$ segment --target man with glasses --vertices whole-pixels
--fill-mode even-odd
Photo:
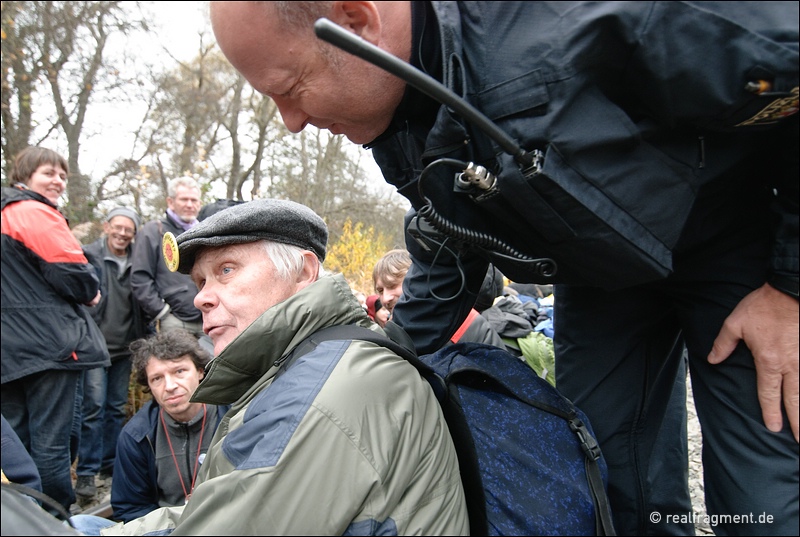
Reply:
[[[80,502],[91,500],[96,493],[95,477],[111,478],[115,457],[117,439],[125,421],[131,368],[131,354],[128,347],[131,342],[146,335],[146,327],[142,313],[132,294],[130,281],[132,243],[140,222],[138,214],[132,209],[120,206],[110,210],[103,224],[104,235],[83,248],[87,258],[94,267],[100,281],[101,300],[90,312],[104,336],[111,360],[111,366],[86,370],[83,375],[83,401],[81,405],[82,417],[78,455],[76,493]]]

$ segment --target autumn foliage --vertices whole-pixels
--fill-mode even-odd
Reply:
[[[373,293],[372,271],[375,264],[385,252],[392,248],[386,235],[376,232],[373,226],[365,228],[363,223],[359,222],[353,224],[349,218],[344,224],[341,235],[338,241],[329,247],[324,265],[326,270],[330,272],[341,272],[350,284],[352,288],[368,295]]]

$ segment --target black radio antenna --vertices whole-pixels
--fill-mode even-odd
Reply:
[[[533,162],[533,156],[523,150],[515,140],[509,136],[478,110],[432,77],[393,55],[373,45],[362,38],[348,31],[326,18],[319,18],[314,25],[314,30],[317,37],[339,48],[371,63],[400,78],[415,88],[441,103],[453,109],[466,119],[480,128],[505,151],[514,157],[523,168],[529,167]]]

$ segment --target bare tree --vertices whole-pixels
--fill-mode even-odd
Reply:
[[[71,170],[65,211],[74,224],[93,220],[94,209],[120,203],[130,204],[146,218],[158,217],[165,208],[167,181],[175,176],[192,175],[203,187],[205,202],[219,196],[243,200],[269,196],[294,200],[312,207],[326,219],[335,240],[347,219],[364,223],[387,235],[400,236],[404,201],[370,185],[363,164],[364,152],[343,138],[311,128],[298,135],[289,133],[280,120],[274,102],[254,90],[224,59],[207,29],[199,30],[197,54],[191,61],[156,62],[156,58],[135,58],[137,47],[123,47],[130,54],[109,52],[109,42],[118,44],[137,30],[149,31],[144,12],[134,13],[137,2],[10,2],[2,2],[3,58],[2,145],[6,171],[19,149],[45,141],[65,147]],[[94,104],[113,104],[111,113],[130,114],[133,103],[146,105],[131,146],[117,148],[111,167],[90,180],[77,166],[82,144],[99,134],[86,127]]]
[[[175,67],[153,78],[155,85],[149,98],[150,106],[136,137],[136,161],[147,168],[161,195],[162,203],[156,203],[156,210],[163,209],[163,198],[168,180],[175,176],[190,175],[199,180],[205,193],[212,190],[225,192],[229,199],[250,199],[257,196],[261,181],[262,148],[266,145],[269,131],[276,128],[273,120],[276,111],[272,101],[256,93],[216,50],[215,45],[203,46],[202,41],[198,54],[191,62],[177,62]],[[245,194],[243,190],[248,181],[252,182],[251,190]]]
[[[20,148],[42,142],[31,138],[36,126],[44,138],[63,136],[67,149],[66,154],[71,172],[67,189],[68,203],[63,210],[75,223],[89,221],[95,204],[89,178],[81,173],[78,160],[88,109],[95,95],[114,96],[115,90],[128,81],[118,76],[118,69],[106,62],[104,56],[110,35],[147,27],[126,12],[121,2],[98,2],[66,1],[62,2],[3,2],[3,30],[13,30],[12,55],[6,64],[6,39],[3,44],[4,89],[3,116],[3,149],[7,170],[13,157]],[[42,97],[34,108],[33,95],[38,92]],[[47,89],[50,99],[43,99]]]
[[[10,172],[15,155],[29,144],[33,128],[32,107],[40,66],[37,55],[31,53],[32,34],[38,31],[35,22],[25,8],[28,2],[4,1],[2,5],[2,15],[0,23],[2,30],[2,54],[0,61],[2,68],[2,90],[0,98],[0,117],[2,121],[2,144],[4,179]]]
[[[230,124],[225,124],[231,139],[231,149],[232,155],[230,176],[226,193],[228,199],[245,199],[243,192],[244,185],[249,181],[253,181],[249,194],[251,199],[259,196],[263,171],[262,165],[269,134],[276,130],[276,120],[277,108],[271,100],[251,90],[246,98],[241,97],[247,87],[244,78],[237,74],[237,80],[233,90],[233,99],[231,99]],[[249,166],[243,169],[242,160],[242,144],[238,130],[239,122],[239,112],[242,108],[243,101],[248,109],[252,111],[252,115],[250,119],[253,129],[249,137],[253,156]]]

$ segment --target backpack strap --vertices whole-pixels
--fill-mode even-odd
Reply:
[[[604,536],[615,536],[616,532],[613,523],[609,499],[606,493],[603,480],[597,460],[600,456],[600,448],[596,441],[589,432],[587,428],[580,418],[574,416],[568,422],[571,430],[577,434],[585,454],[585,469],[589,487],[595,507],[595,522],[597,535]]]
[[[353,324],[332,326],[319,330],[307,338],[296,347],[292,354],[300,353],[296,357],[307,353],[324,341],[337,340],[361,340],[368,341],[387,348],[409,361],[418,360],[415,352],[404,345],[402,345],[389,338],[367,328]],[[424,368],[431,369],[427,366],[420,361],[420,365]]]
[[[419,359],[414,350],[390,338],[368,329],[357,325],[343,325],[336,327],[330,327],[331,334],[342,335],[349,335],[349,337],[337,337],[333,339],[355,339],[368,341],[387,348],[406,360],[417,369],[420,374],[431,386],[440,405],[444,405],[447,398],[445,381],[428,365]],[[388,331],[387,335],[393,335],[394,331]],[[397,329],[405,333],[398,325]]]
[[[480,469],[478,454],[473,435],[463,409],[457,383],[452,383],[448,385],[442,378],[441,383],[446,391],[445,397],[440,398],[441,407],[457,454],[469,520],[470,535],[490,535],[489,530],[485,491]]]
[[[18,483],[4,481],[1,486],[8,488],[21,494],[26,495],[37,500],[46,511],[49,509],[55,512],[54,516],[59,519],[70,527],[74,529],[70,513],[59,503],[46,494],[26,485]]]
[[[440,404],[457,452],[466,501],[472,535],[488,535],[488,521],[486,513],[486,500],[476,450],[470,429],[462,408],[455,383],[448,389],[444,379],[437,374],[429,365],[420,360],[412,349],[376,332],[353,324],[328,327],[318,331],[299,344],[285,360],[285,366],[316,348],[322,342],[330,340],[364,340],[387,348],[411,363],[430,384]],[[570,428],[578,437],[585,455],[585,469],[595,506],[597,535],[616,535],[611,517],[611,513],[598,462],[600,450],[596,441],[574,410],[569,412],[535,401],[517,393],[500,378],[489,370],[477,368],[462,368],[451,373],[450,378],[454,376],[490,378],[501,388],[526,403],[556,415],[568,421]]]

